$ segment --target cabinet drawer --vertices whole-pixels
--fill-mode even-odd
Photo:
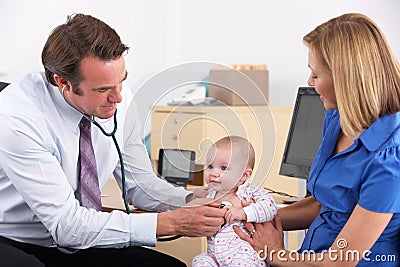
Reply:
[[[205,134],[204,121],[201,114],[193,113],[187,113],[173,112],[169,113],[161,112],[154,112],[152,115],[152,131],[151,154],[151,159],[158,159],[158,152],[160,148],[176,148],[184,150],[192,150],[196,152],[196,161],[201,156],[199,143],[200,144]]]
[[[158,160],[158,152],[160,148],[175,148],[192,150],[196,152],[196,164],[203,165],[206,163],[206,154],[210,146],[217,140],[222,137],[232,135],[238,135],[249,139],[252,143],[256,151],[259,156],[264,143],[259,123],[252,109],[244,107],[237,108],[225,107],[210,107],[201,109],[193,107],[179,108],[171,107],[167,109],[160,107],[162,110],[153,110],[152,116],[151,159]],[[258,114],[265,109],[257,108]],[[188,111],[193,109],[193,112]]]

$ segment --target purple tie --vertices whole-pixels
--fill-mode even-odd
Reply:
[[[98,211],[102,209],[101,199],[98,178],[95,157],[91,139],[91,122],[85,117],[83,117],[80,123],[80,187],[80,195],[81,205],[88,208],[92,208]]]

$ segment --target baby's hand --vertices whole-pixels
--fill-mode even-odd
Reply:
[[[242,208],[229,206],[228,209],[228,210],[225,215],[226,224],[230,224],[234,221],[236,220],[239,221],[246,221],[247,219],[247,217],[243,209]]]

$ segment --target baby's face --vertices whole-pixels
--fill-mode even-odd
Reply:
[[[230,147],[224,146],[213,146],[208,152],[206,161],[207,163],[207,167],[205,171],[205,176],[206,182],[210,188],[218,192],[225,193],[233,190],[237,188],[243,182],[239,182],[243,175],[247,166],[247,160],[240,151],[232,151]]]

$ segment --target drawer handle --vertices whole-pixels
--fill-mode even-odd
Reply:
[[[179,121],[176,117],[174,120],[175,125],[176,123],[177,125]]]
[[[173,140],[177,140],[178,138],[178,136],[176,135],[171,135],[171,139]]]

